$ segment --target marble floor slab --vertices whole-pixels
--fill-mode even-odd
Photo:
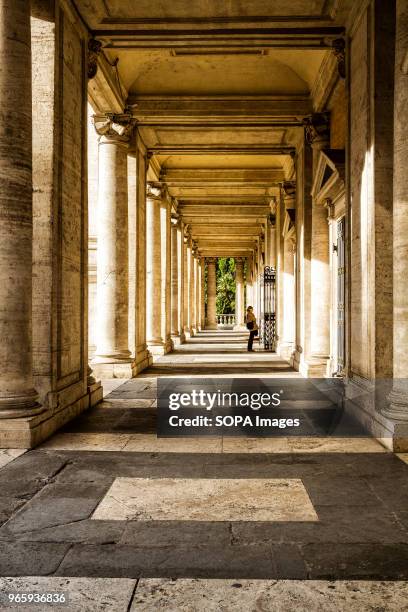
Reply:
[[[26,449],[0,449],[0,468],[1,468],[9,463],[26,452],[27,452]]]
[[[190,437],[158,438],[155,433],[108,433],[102,432],[70,432],[57,434],[40,446],[41,449],[91,451],[116,451],[150,453],[254,453],[258,454],[267,453],[291,454],[316,453],[385,453],[389,451],[373,438],[359,438],[277,437],[263,438],[223,437],[211,438],[206,436],[196,437]],[[11,449],[0,451],[0,467],[26,451]],[[398,456],[405,462],[408,455],[402,454]]]
[[[0,610],[21,610],[25,612],[41,612],[47,610],[62,610],[68,612],[127,612],[137,581],[130,579],[106,578],[82,578],[72,577],[68,578],[47,576],[29,577],[6,577],[0,578]],[[65,594],[67,598],[67,603],[59,605],[43,604],[13,604],[8,601],[8,593],[46,593]]]
[[[290,453],[291,451],[290,445],[287,437],[265,438],[242,438],[224,437],[222,440],[222,453]]]
[[[126,452],[140,452],[193,453],[221,453],[222,449],[222,438],[209,438],[205,437],[189,438],[159,438],[154,434],[132,434],[129,440],[122,450]]]
[[[377,581],[265,580],[182,579],[174,580],[142,578],[139,582],[130,612],[149,612],[162,610],[166,612],[323,612],[402,612],[407,609],[408,593],[408,581],[381,582]]]
[[[147,408],[157,405],[157,401],[150,399],[127,399],[116,398],[112,399],[106,399],[98,405],[98,409],[111,408],[124,408],[128,409]]]
[[[405,463],[408,464],[408,453],[400,453],[396,455]]]
[[[275,479],[255,478],[251,479],[159,478],[155,479],[143,478],[128,478],[118,477],[114,482],[92,515],[93,520],[120,520],[161,521],[165,520],[194,521],[317,521],[319,520],[301,479]]]
[[[121,451],[130,439],[130,434],[91,433],[61,433],[55,435],[49,440],[42,444],[39,448],[43,449],[64,450],[93,451]]]
[[[288,437],[290,452],[297,453],[385,453],[389,452],[386,448],[379,443],[376,439],[368,437],[360,438],[348,437],[350,438],[342,437],[338,438],[332,437],[294,437]]]

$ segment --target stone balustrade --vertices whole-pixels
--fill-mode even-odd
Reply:
[[[217,327],[223,329],[231,328],[234,326],[236,322],[236,318],[235,314],[218,314],[217,317]]]

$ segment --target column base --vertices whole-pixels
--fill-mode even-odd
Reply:
[[[39,414],[46,409],[37,401],[39,396],[36,390],[33,388],[27,390],[19,395],[15,394],[5,395],[6,394],[0,396],[0,419],[9,419],[25,417],[30,417]]]
[[[133,365],[133,376],[135,376],[147,368],[153,363],[153,359],[152,355],[147,348],[146,345],[140,345],[144,348],[137,348],[135,359]]]
[[[295,343],[291,342],[279,341],[281,342],[278,342],[276,351],[282,359],[283,359],[289,362],[292,360],[294,351],[294,344]]]
[[[185,334],[183,333],[179,334],[172,334],[171,338],[173,343],[173,346],[178,346],[184,343],[185,341]]]
[[[148,349],[152,356],[154,357],[158,356],[162,356],[172,351],[174,347],[172,340],[170,338],[165,342],[157,342],[152,343],[148,342]]]
[[[208,324],[207,322],[207,325],[205,327],[206,330],[217,330],[218,328],[217,324],[216,323],[212,324]]]
[[[33,448],[45,440],[68,422],[86,410],[90,405],[90,395],[87,393],[68,406],[59,407],[59,410],[54,407],[49,409],[43,409],[41,413],[28,417],[5,419],[0,420],[0,448],[22,448],[29,449]],[[93,397],[94,400],[101,396],[101,391],[95,389]],[[98,388],[102,391],[102,386]]]
[[[385,417],[394,421],[405,423],[408,423],[408,396],[406,392],[397,389],[393,389],[388,396],[389,405],[383,408],[382,413]]]
[[[93,407],[103,400],[103,389],[102,385],[100,381],[96,381],[93,383],[88,385],[87,390],[88,388],[89,403],[89,407]]]
[[[132,378],[134,375],[134,361],[130,359],[128,360],[116,360],[106,359],[99,357],[97,357],[91,362],[93,371],[98,379],[121,378]]]
[[[331,377],[330,366],[330,361],[329,357],[325,358],[314,358],[312,357],[306,360],[302,360],[299,365],[299,372],[306,378],[327,378]]]
[[[380,409],[383,402],[387,402],[387,395],[382,392],[383,381],[370,381],[355,374],[345,380],[345,391],[346,395],[345,408],[346,412],[356,419],[384,446],[392,452],[408,453],[408,420],[397,420],[389,415],[395,414],[393,409],[394,403],[393,390],[388,394],[389,406]],[[407,402],[407,396],[404,401]]]

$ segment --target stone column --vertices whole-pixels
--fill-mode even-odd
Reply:
[[[397,0],[396,40],[395,59],[394,129],[394,162],[393,221],[393,376],[393,389],[389,396],[390,404],[383,412],[388,417],[396,421],[404,422],[404,431],[398,432],[398,424],[394,436],[401,439],[399,443],[394,443],[395,450],[408,452],[408,428],[406,424],[408,420],[408,290],[407,286],[408,270],[408,175],[407,170],[408,148],[408,124],[406,118],[408,104],[408,0]]]
[[[276,268],[276,221],[275,214],[271,214],[271,217],[269,221],[270,248],[269,263],[268,265],[272,267],[272,268]],[[274,208],[276,211],[276,202]]]
[[[283,265],[283,323],[282,336],[279,345],[279,352],[284,359],[291,360],[295,345],[295,257],[296,241],[290,237],[284,240]]]
[[[200,330],[205,330],[205,259],[201,256],[200,263]]]
[[[184,307],[184,333],[186,338],[191,337],[190,317],[189,296],[189,269],[190,249],[189,242],[190,244],[190,239],[187,226],[185,234],[183,237],[183,276],[184,280],[183,285]]]
[[[34,415],[42,410],[37,401],[37,393],[33,386],[32,349],[32,235],[33,231],[32,196],[32,131],[31,74],[30,3],[23,0],[0,0],[0,38],[1,42],[0,59],[1,64],[0,77],[0,294],[0,419]]]
[[[235,275],[236,285],[235,308],[235,325],[234,329],[239,330],[245,329],[245,323],[244,300],[244,276],[243,272],[244,264],[244,258],[236,258],[235,261],[236,271]]]
[[[181,305],[181,282],[180,243],[180,223],[176,217],[172,217],[171,236],[171,337],[174,344],[181,344],[181,319],[180,315]]]
[[[191,335],[195,335],[197,330],[196,315],[196,308],[195,285],[196,281],[195,256],[195,246],[192,240],[191,243],[190,251],[189,274],[189,298],[190,320]]]
[[[208,258],[207,261],[207,319],[206,329],[217,329],[216,308],[216,258]]]
[[[99,135],[98,160],[98,239],[97,262],[97,341],[93,367],[97,375],[102,378],[125,377],[132,377],[132,361],[128,343],[128,280],[129,276],[128,247],[128,205],[127,156],[132,123],[128,122],[120,123],[109,118],[99,116],[94,118],[95,129]]]
[[[306,361],[302,366],[302,373],[306,376],[323,377],[328,373],[330,354],[330,265],[329,240],[329,230],[327,220],[327,212],[324,206],[317,204],[313,197],[312,202],[311,243],[310,285],[310,353],[306,357]],[[305,120],[306,134],[307,141],[311,144],[313,152],[313,175],[315,178],[316,168],[321,150],[329,146],[329,119],[326,113],[314,115]]]
[[[170,203],[167,192],[163,194],[161,202],[160,222],[161,244],[161,296],[162,308],[161,312],[162,322],[162,327],[163,353],[167,353],[173,349],[171,337],[171,216]]]
[[[184,226],[182,222],[179,222],[177,228],[177,238],[178,260],[178,269],[177,273],[178,283],[178,328],[180,332],[180,343],[185,343],[184,324]]]
[[[281,221],[281,232],[283,235],[282,250],[281,283],[282,281],[281,322],[281,330],[278,348],[280,354],[284,359],[291,360],[295,345],[296,296],[295,293],[295,258],[296,238],[295,219],[296,195],[296,183],[293,181],[285,181],[282,185],[283,209],[283,215]]]
[[[246,289],[246,307],[253,306],[253,258],[252,256],[248,258],[247,263]]]
[[[146,337],[149,350],[154,355],[159,355],[164,353],[164,344],[162,336],[162,301],[161,297],[162,291],[161,245],[161,211],[162,189],[160,184],[152,183],[148,183],[147,187],[146,206]]]
[[[200,264],[198,254],[197,256],[197,252],[194,258],[195,280],[195,315],[196,331],[198,332],[200,328],[200,320],[201,316],[200,309],[201,304],[200,301],[200,289],[201,285],[200,272]]]

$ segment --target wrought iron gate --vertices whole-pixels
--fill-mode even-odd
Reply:
[[[337,374],[341,374],[343,372],[345,364],[345,219],[343,216],[337,223],[337,302]]]
[[[263,273],[260,274],[258,286],[259,286],[258,303],[260,327],[260,343],[266,351],[275,351],[276,347],[276,311],[275,288],[276,273],[274,268],[266,266]]]

